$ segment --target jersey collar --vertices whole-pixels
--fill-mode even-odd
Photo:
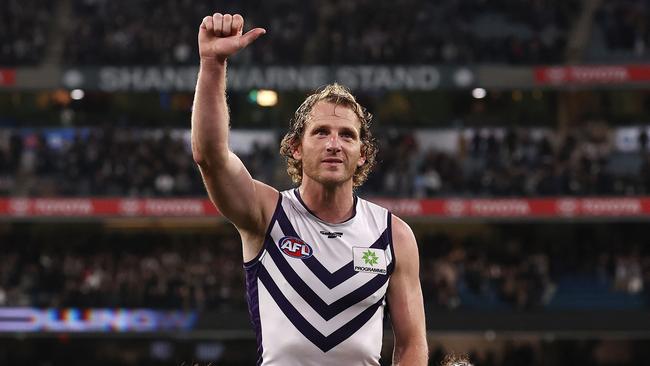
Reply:
[[[304,210],[309,214],[320,221],[329,225],[338,225],[345,224],[349,222],[356,217],[357,210],[358,196],[355,194],[353,194],[353,211],[351,217],[340,223],[330,223],[322,219],[309,209],[305,203],[302,199],[298,188],[295,188],[293,191],[296,198]]]

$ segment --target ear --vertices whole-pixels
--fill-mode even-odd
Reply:
[[[299,141],[296,141],[292,143],[292,155],[294,159],[300,161],[302,158],[302,147]]]
[[[364,156],[361,156],[358,161],[357,164],[358,167],[360,167],[364,164],[366,160]]]
[[[362,146],[361,151],[361,153],[359,158],[357,162],[357,166],[360,167],[366,162],[365,150]]]

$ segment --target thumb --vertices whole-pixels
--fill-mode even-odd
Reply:
[[[241,36],[240,42],[240,46],[243,48],[247,47],[250,44],[257,39],[257,38],[266,33],[266,30],[262,28],[254,28]]]

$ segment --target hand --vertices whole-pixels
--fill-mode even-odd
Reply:
[[[242,16],[238,14],[233,15],[227,14],[216,13],[212,16],[206,16],[200,25],[198,37],[199,49],[199,53],[201,60],[215,60],[223,63],[229,57],[246,47],[260,36],[267,32],[262,28],[255,28],[242,35],[243,31],[244,20]]]

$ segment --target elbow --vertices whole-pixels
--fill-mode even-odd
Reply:
[[[197,149],[193,147],[192,149],[192,153],[193,159],[196,164],[200,166],[204,166],[205,164],[205,159],[204,154],[203,154]]]
[[[199,147],[197,143],[193,142],[192,143],[191,148],[193,160],[197,165],[202,167],[206,165],[205,159],[205,155],[201,149]]]
[[[215,149],[207,154],[205,150],[199,149],[196,145],[192,145],[192,153],[193,159],[196,164],[203,169],[206,169],[213,166],[221,166],[225,165],[228,159],[229,153],[229,149]]]

